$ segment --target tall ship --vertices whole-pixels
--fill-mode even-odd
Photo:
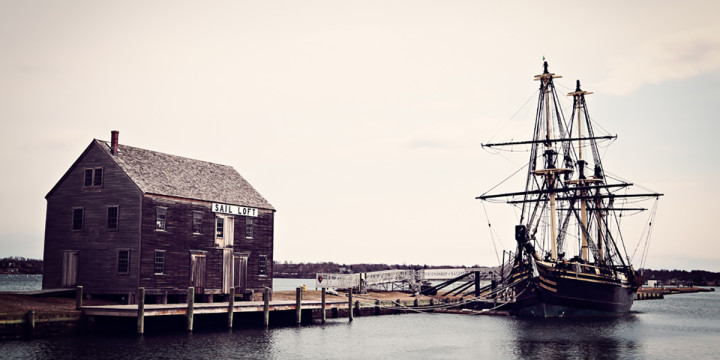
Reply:
[[[516,247],[502,267],[502,281],[507,297],[514,300],[507,303],[506,309],[515,314],[537,317],[571,317],[620,316],[629,312],[642,279],[630,262],[620,229],[622,213],[648,210],[637,206],[639,199],[656,199],[652,214],[662,193],[634,193],[630,190],[633,184],[606,174],[598,145],[616,138],[612,135],[596,135],[587,109],[586,96],[593,93],[582,90],[578,79],[576,89],[568,94],[573,100],[572,115],[566,121],[553,80],[560,77],[548,71],[548,65],[545,61],[543,73],[534,77],[540,84],[532,140],[485,144],[486,148],[525,147],[530,153],[524,187],[521,191],[492,194],[486,193],[476,198],[488,202],[503,202],[518,208],[520,219],[514,230]]]

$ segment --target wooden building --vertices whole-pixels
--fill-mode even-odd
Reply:
[[[118,144],[118,131],[112,131],[110,142],[94,139],[46,196],[47,208],[44,251],[43,289],[82,286],[86,294],[127,296],[129,302],[133,301],[138,287],[145,287],[147,295],[167,298],[186,294],[188,287],[195,287],[195,292],[211,300],[213,295],[228,295],[231,287],[236,287],[236,294],[246,294],[272,286],[274,207],[231,167]]]

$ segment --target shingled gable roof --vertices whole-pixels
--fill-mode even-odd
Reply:
[[[232,167],[143,149],[120,144],[118,146],[118,156],[112,156],[109,142],[94,139],[95,143],[109,155],[139,188],[143,193],[206,201],[275,210],[271,204],[263,197]]]

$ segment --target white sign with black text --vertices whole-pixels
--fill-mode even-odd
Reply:
[[[212,212],[232,215],[236,215],[256,217],[258,216],[258,209],[254,208],[245,207],[234,205],[223,204],[217,203],[212,203],[211,208]]]

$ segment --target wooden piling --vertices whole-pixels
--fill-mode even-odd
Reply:
[[[188,287],[187,304],[187,316],[186,331],[193,331],[194,316],[194,312],[193,314],[194,309],[195,293],[195,287]]]
[[[28,337],[32,337],[34,335],[36,322],[35,321],[35,311],[33,310],[29,310],[26,315],[27,317],[27,323],[26,321],[27,327],[27,333]]]
[[[419,307],[419,300],[420,299],[416,298],[414,300],[413,306],[414,304],[414,307]]]
[[[381,311],[380,304],[380,300],[378,299],[376,299],[375,304],[375,315],[380,315]]]
[[[235,289],[236,288],[232,287],[230,289],[230,293],[228,310],[227,325],[228,329],[232,329],[233,325],[234,308],[235,294]]]
[[[269,326],[269,308],[270,292],[270,288],[266,287],[265,287],[263,295],[264,306],[263,310],[264,326],[267,327]]]
[[[474,295],[475,297],[479,297],[480,295],[480,272],[478,271],[474,271]]]
[[[349,290],[348,295],[348,312],[349,322],[352,322],[353,320],[353,307],[352,294],[352,290]]]
[[[301,324],[302,303],[302,296],[303,288],[301,287],[297,287],[296,290],[296,324]]]
[[[322,288],[321,291],[321,319],[323,324],[326,323],[326,288]]]
[[[76,309],[81,309],[83,300],[83,287],[81,286],[77,286],[76,289]]]
[[[144,334],[144,322],[145,300],[145,287],[139,287],[137,293],[137,301],[138,305],[137,312],[137,334]]]

